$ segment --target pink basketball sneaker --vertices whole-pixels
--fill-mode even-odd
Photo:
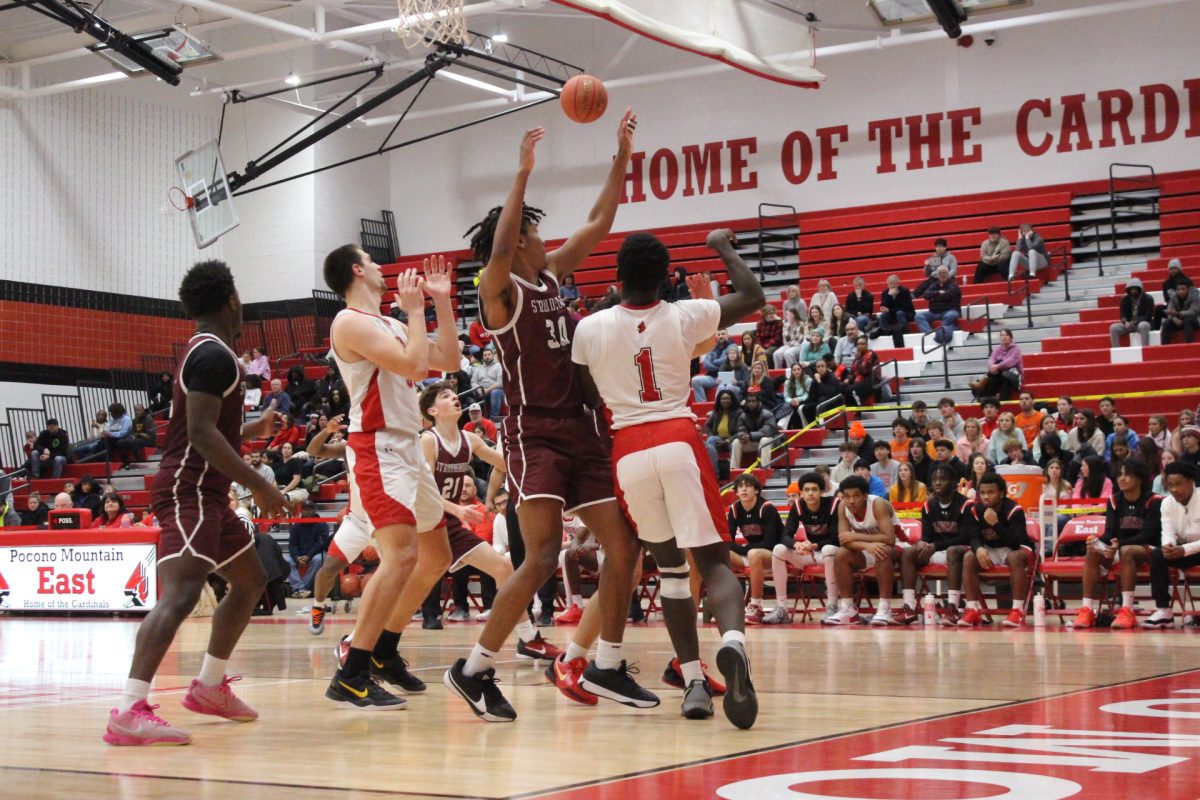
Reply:
[[[189,689],[182,701],[183,706],[192,712],[218,716],[238,722],[249,722],[258,719],[258,713],[241,700],[235,696],[230,686],[232,682],[240,680],[240,676],[224,676],[221,683],[212,687],[206,687],[197,680],[193,680]]]
[[[191,735],[185,731],[173,727],[154,713],[158,705],[151,706],[144,700],[139,700],[128,711],[120,712],[117,708],[111,711],[104,739],[109,745],[126,746],[185,745],[192,741]]]

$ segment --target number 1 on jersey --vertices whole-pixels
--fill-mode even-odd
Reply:
[[[643,403],[660,401],[662,396],[658,388],[654,371],[653,355],[650,347],[643,347],[634,358],[639,374],[639,379],[641,384],[640,399]]]

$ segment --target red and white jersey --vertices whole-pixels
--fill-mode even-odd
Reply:
[[[617,430],[634,425],[677,418],[695,418],[687,405],[691,394],[690,365],[696,345],[714,335],[719,325],[720,307],[714,300],[686,300],[676,303],[657,302],[648,306],[619,305],[588,316],[578,323],[572,349],[572,361],[587,366],[606,405],[612,413],[612,429]]]
[[[418,388],[412,380],[383,370],[367,359],[349,363],[338,354],[335,342],[331,350],[345,384],[350,402],[349,433],[368,433],[382,430],[402,434],[417,435],[423,430],[418,405]],[[403,344],[407,344],[407,327],[395,319],[348,308],[340,311],[334,321],[346,314],[359,314],[370,319],[378,327],[391,335]]]

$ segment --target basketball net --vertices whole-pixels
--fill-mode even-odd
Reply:
[[[463,0],[397,0],[399,15],[403,21],[396,28],[397,35],[409,50],[420,44],[426,44],[428,40],[433,43],[455,42],[461,44],[465,42],[467,31]]]

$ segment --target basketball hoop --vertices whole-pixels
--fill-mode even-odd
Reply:
[[[399,15],[403,21],[395,29],[398,36],[406,47],[410,49],[420,44],[453,42],[461,44],[465,42],[467,31],[463,0],[397,0]]]
[[[186,211],[195,207],[195,198],[186,194],[183,189],[173,185],[168,191],[168,203],[177,211]]]

